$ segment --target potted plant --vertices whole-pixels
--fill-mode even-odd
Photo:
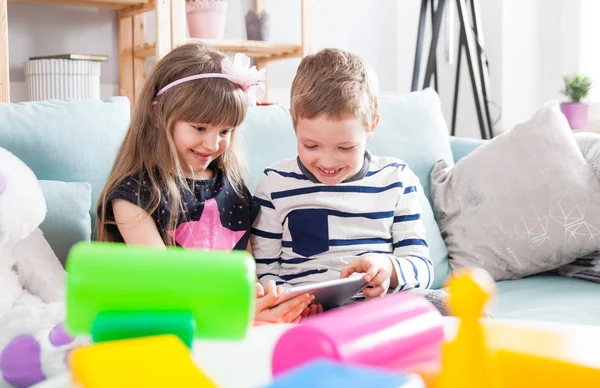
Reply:
[[[581,100],[586,98],[593,86],[593,83],[590,77],[580,74],[572,74],[563,76],[565,89],[561,92],[569,99],[569,102],[562,103],[560,106],[562,112],[566,117],[570,125],[571,129],[584,129],[587,125],[589,113],[589,105]]]
[[[215,39],[224,39],[225,24],[227,9],[227,0],[186,0],[186,11],[190,37],[194,38]]]

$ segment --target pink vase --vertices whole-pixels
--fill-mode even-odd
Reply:
[[[585,103],[577,103],[574,102],[570,103],[563,103],[560,105],[560,109],[567,119],[571,129],[585,129],[587,125],[589,112],[589,105]]]
[[[195,0],[186,2],[186,6],[187,20],[189,28],[190,37],[194,38],[215,39],[224,39],[225,26],[227,7],[227,0]]]

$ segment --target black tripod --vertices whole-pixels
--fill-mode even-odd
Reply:
[[[460,34],[457,57],[451,135],[456,135],[456,121],[462,57],[462,51],[465,50],[473,92],[480,130],[482,139],[491,139],[494,135],[493,126],[490,113],[488,96],[489,84],[489,73],[487,61],[485,60],[483,48],[480,42],[483,37],[480,33],[479,12],[477,0],[456,0],[460,26]],[[423,84],[423,89],[431,86],[431,79],[435,74],[435,89],[438,90],[437,62],[437,46],[446,0],[437,0],[437,7],[436,0],[422,0],[421,5],[415,57],[411,90],[416,91],[418,87],[426,19],[429,5],[432,17],[432,33],[428,59]],[[467,2],[469,5],[470,15],[467,15]]]

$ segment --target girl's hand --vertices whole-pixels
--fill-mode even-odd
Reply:
[[[370,287],[367,287],[362,290],[366,298],[373,298],[379,296],[385,296],[390,286],[392,276],[396,276],[394,268],[389,257],[381,254],[365,254],[354,260],[341,271],[340,278],[346,278],[355,273],[365,273],[365,279],[369,284]]]
[[[302,318],[306,318],[312,316],[314,316],[318,314],[323,313],[323,308],[321,304],[312,302],[309,306],[305,308],[301,315]]]
[[[298,322],[302,317],[303,311],[307,308],[314,298],[314,296],[307,294],[303,294],[286,301],[275,307],[271,308],[274,302],[275,302],[284,288],[276,286],[274,281],[268,281],[265,291],[260,283],[256,283],[256,306],[255,321],[275,323],[289,323]]]

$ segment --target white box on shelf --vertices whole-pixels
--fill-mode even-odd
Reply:
[[[25,75],[29,100],[34,101],[52,99],[100,99],[100,77],[101,63],[97,61],[89,60],[53,59],[30,59],[25,64]]]

